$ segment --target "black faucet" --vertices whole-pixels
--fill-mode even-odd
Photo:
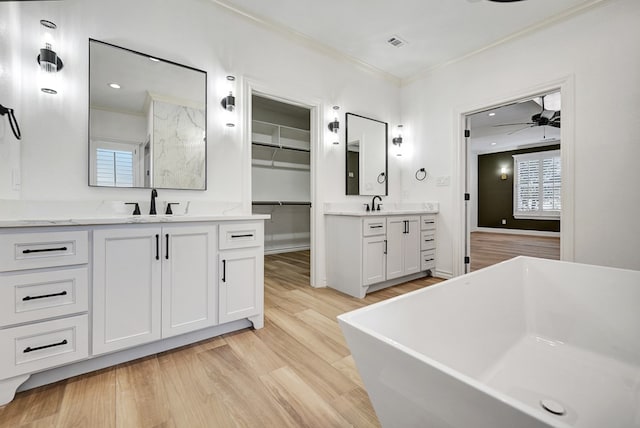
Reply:
[[[152,215],[156,215],[157,214],[156,209],[155,198],[158,196],[157,191],[155,188],[151,190],[151,194],[150,213],[148,214]]]
[[[381,196],[376,195],[376,196],[373,197],[371,205],[371,210],[373,211],[378,210],[379,212],[380,208],[380,204],[378,204],[377,209],[375,203],[376,197],[380,202],[381,203],[382,201]]]

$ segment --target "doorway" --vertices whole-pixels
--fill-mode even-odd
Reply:
[[[312,252],[312,205],[311,201],[312,153],[312,107],[252,90],[251,101],[251,188],[252,210],[253,214],[267,214],[271,217],[265,221],[265,277],[284,276],[283,279],[296,275],[296,284],[310,284]]]
[[[465,272],[474,271],[519,255],[556,259],[560,259],[560,241],[563,191],[562,150],[562,122],[561,93],[558,88],[507,103],[474,112],[465,116],[466,129],[470,132],[465,133],[466,156],[465,181],[469,199],[465,211],[466,222],[465,241],[466,255]]]

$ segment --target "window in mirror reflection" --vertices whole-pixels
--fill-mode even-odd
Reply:
[[[89,184],[93,186],[126,187],[145,187],[206,190],[206,72],[96,40],[90,40],[89,119]]]
[[[387,195],[387,140],[388,124],[384,122],[351,113],[346,113],[346,195]]]

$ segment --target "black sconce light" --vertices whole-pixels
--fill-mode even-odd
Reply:
[[[63,68],[63,62],[52,48],[53,35],[52,33],[57,27],[56,23],[46,20],[40,20],[40,23],[43,28],[44,48],[40,49],[40,53],[37,57],[37,61],[40,66],[41,85],[41,91],[48,94],[57,94],[57,91],[55,87],[55,74]]]
[[[235,80],[234,76],[229,75],[226,78],[229,83],[229,95],[225,96],[221,101],[221,105],[223,109],[230,113],[234,112],[236,106],[235,102],[235,98],[233,94],[233,87]],[[229,117],[227,118],[226,125],[228,127],[234,127],[235,125],[232,114],[228,114]]]
[[[396,152],[396,156],[402,156],[401,147],[401,146],[403,142],[402,131],[403,125],[399,125],[397,126],[398,130],[398,133],[396,137],[392,138],[392,142],[396,147],[397,145]]]
[[[333,106],[333,109],[336,113],[336,115],[333,121],[328,124],[328,126],[329,130],[335,134],[336,134],[336,138],[333,144],[339,144],[339,136],[337,135],[339,131],[339,123],[337,115],[338,114],[337,111],[339,110],[339,106]]]

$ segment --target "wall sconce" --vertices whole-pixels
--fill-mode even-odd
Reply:
[[[501,177],[500,175],[501,180],[506,180],[507,178],[507,171],[506,167],[502,167],[501,170]]]
[[[328,128],[332,133],[336,134],[336,137],[333,143],[335,145],[339,144],[339,135],[338,137],[339,129],[339,121],[337,115],[338,115],[337,111],[339,110],[339,106],[333,106],[333,110],[336,112],[334,120],[328,124]]]
[[[221,105],[223,109],[230,113],[234,112],[236,106],[235,102],[235,98],[233,94],[233,88],[235,80],[234,76],[229,75],[226,78],[229,83],[229,95],[225,96],[221,101]],[[232,115],[228,115],[226,123],[226,127],[234,127],[235,125]]]
[[[397,148],[396,156],[402,156],[401,147],[401,146],[403,142],[402,131],[403,125],[399,125],[397,126],[398,130],[397,133],[398,133],[396,137],[392,138],[392,142]]]
[[[56,52],[52,49],[53,36],[53,32],[57,27],[56,23],[46,20],[40,20],[43,33],[44,48],[40,48],[40,53],[37,57],[37,61],[40,67],[41,91],[47,94],[57,94],[55,82],[55,74],[63,68],[63,61],[58,57]]]

